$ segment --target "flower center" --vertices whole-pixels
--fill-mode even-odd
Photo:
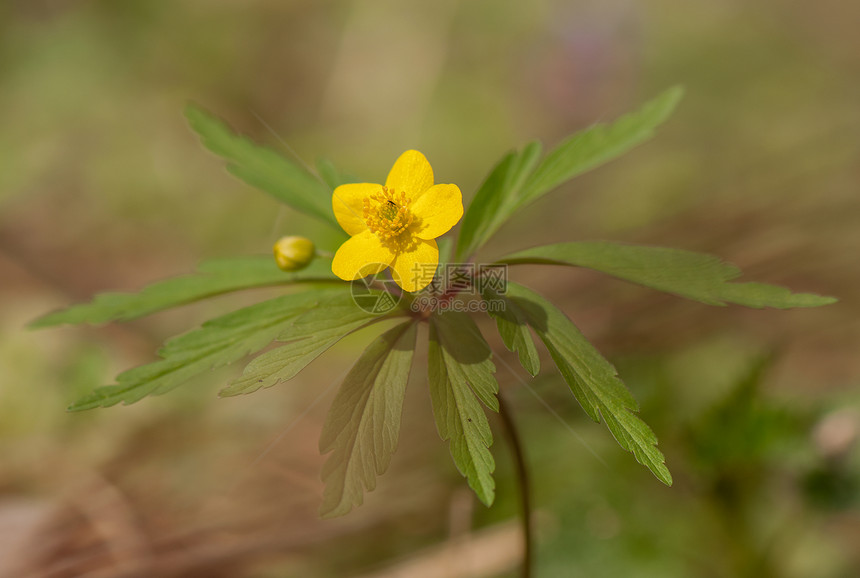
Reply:
[[[363,217],[370,231],[383,241],[393,241],[400,237],[414,221],[414,217],[409,208],[410,202],[403,191],[396,193],[393,189],[383,186],[381,191],[363,199]]]

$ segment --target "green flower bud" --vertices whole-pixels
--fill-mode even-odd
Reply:
[[[274,245],[273,250],[275,259],[279,268],[288,272],[300,270],[306,267],[315,258],[315,246],[313,242],[307,238],[296,236],[285,236],[278,240]]]

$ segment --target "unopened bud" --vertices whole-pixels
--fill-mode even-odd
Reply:
[[[279,268],[288,272],[301,270],[307,266],[315,257],[315,247],[313,242],[307,238],[296,236],[285,236],[278,240],[274,245],[273,250],[275,259]]]

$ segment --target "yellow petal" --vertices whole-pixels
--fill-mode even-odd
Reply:
[[[432,186],[434,181],[432,168],[423,154],[415,150],[408,150],[399,157],[390,171],[386,180],[386,186],[398,192],[404,191],[409,199],[416,199]]]
[[[417,220],[417,225],[414,231],[415,236],[424,239],[433,239],[442,235],[453,227],[461,218],[463,214],[462,196],[458,186],[451,184],[438,184],[429,189],[410,207]]]
[[[332,200],[333,212],[340,226],[351,236],[356,235],[367,229],[366,223],[363,216],[363,199],[382,190],[382,185],[370,183],[354,183],[338,186],[333,193]]]
[[[394,258],[393,252],[382,244],[378,238],[367,229],[344,242],[337,251],[332,262],[332,272],[343,280],[355,280],[381,271],[390,265]]]
[[[402,251],[397,254],[392,265],[392,275],[395,281],[406,291],[415,292],[427,286],[433,280],[439,260],[439,252],[435,240],[424,240],[416,239],[416,244],[408,251]]]

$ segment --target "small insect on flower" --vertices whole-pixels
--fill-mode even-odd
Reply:
[[[432,280],[440,257],[435,239],[450,230],[463,216],[462,196],[458,186],[451,184],[434,184],[433,170],[423,153],[409,149],[398,158],[388,175],[385,184],[358,183],[339,186],[334,192],[332,201],[334,213],[340,225],[352,237],[341,245],[333,259],[332,271],[343,280],[354,280],[391,268],[393,278],[405,291],[414,292],[426,287]]]

